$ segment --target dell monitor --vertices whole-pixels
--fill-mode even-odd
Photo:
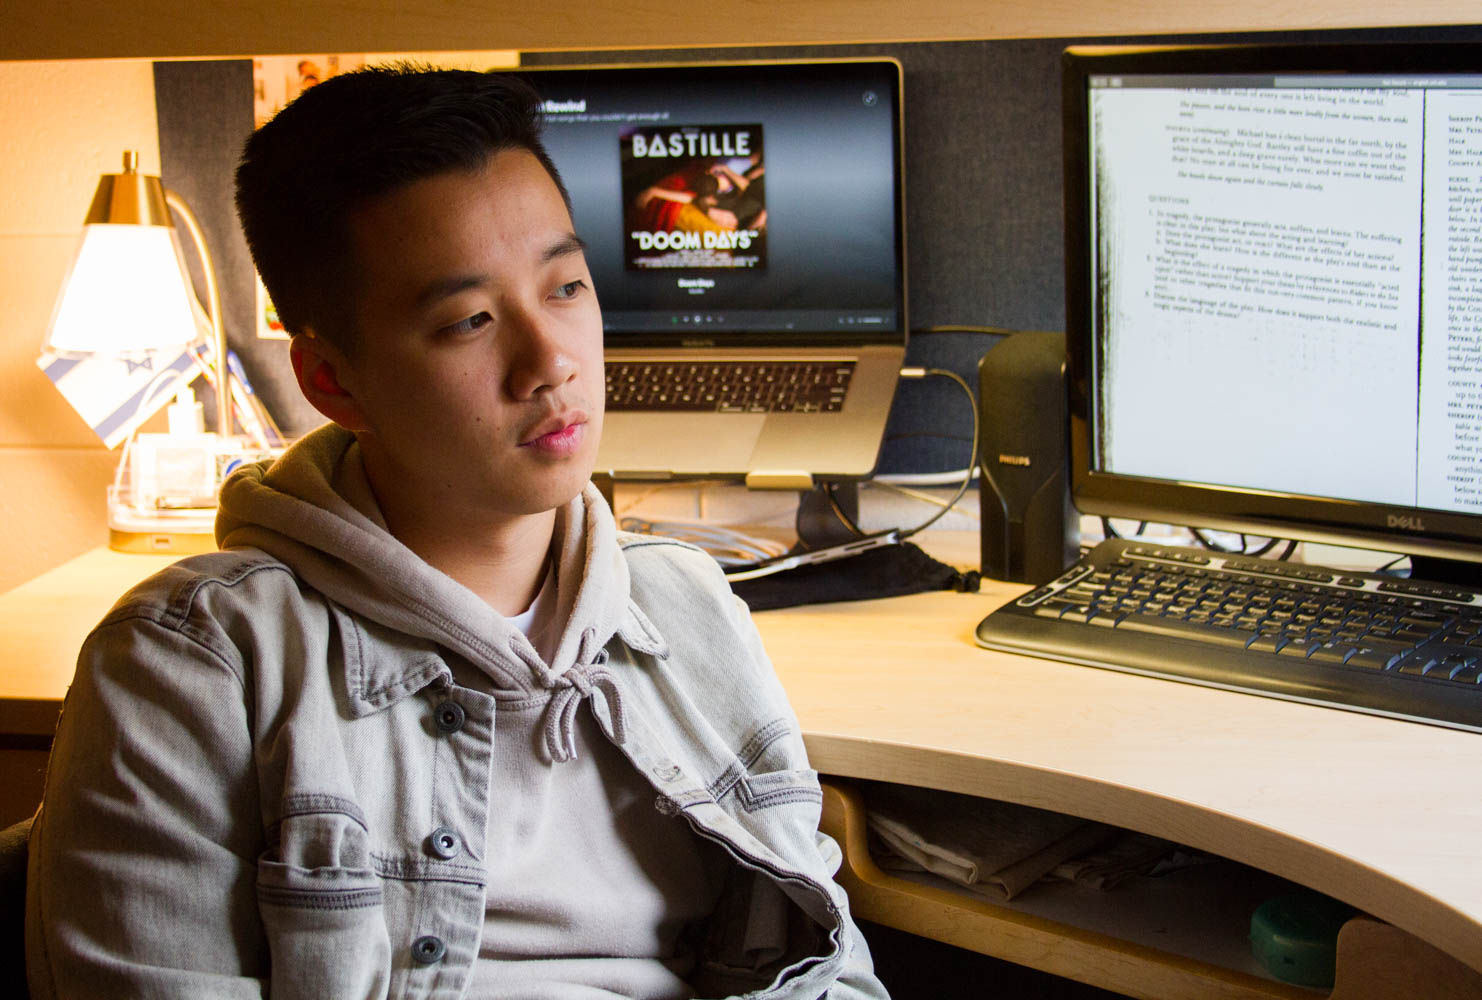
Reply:
[[[1470,561],[1482,560],[1482,49],[1472,44],[1367,44],[1069,49],[1064,57],[1068,384],[1074,501],[1082,511]]]

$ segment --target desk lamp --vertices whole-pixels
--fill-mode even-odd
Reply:
[[[205,434],[201,411],[188,387],[183,387],[170,411],[170,434],[132,435],[127,441],[109,497],[110,545],[125,551],[193,552],[214,549],[211,533],[219,479],[243,444],[234,437],[226,345],[214,267],[198,222],[186,203],[156,177],[139,173],[137,151],[124,152],[122,173],[102,175],[85,220],[82,239],[62,288],[43,348],[63,358],[112,357],[127,361],[148,359],[152,352],[189,349],[201,336],[200,307],[194,294],[171,209],[184,221],[197,251],[206,280],[212,350],[207,371],[216,389],[217,433]]]

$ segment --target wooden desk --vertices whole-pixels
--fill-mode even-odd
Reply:
[[[765,612],[756,620],[801,721],[814,766],[828,775],[890,781],[1017,802],[1153,833],[1263,869],[1342,899],[1482,971],[1482,797],[1476,790],[1482,736],[981,650],[971,638],[980,617],[1024,588],[988,582],[980,595],[933,593],[888,600]],[[51,732],[81,638],[127,586],[170,560],[96,550],[0,597],[0,735],[42,738]],[[1057,972],[1057,955],[1015,956]]]
[[[1482,806],[1474,781],[1482,739],[1472,734],[982,650],[971,639],[977,621],[1024,588],[986,581],[981,595],[925,594],[890,600],[767,612],[756,619],[803,726],[813,765],[828,775],[884,780],[1023,803],[1159,835],[1274,873],[1351,903],[1482,970]]]

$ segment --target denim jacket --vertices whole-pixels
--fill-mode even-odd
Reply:
[[[273,467],[250,466],[224,489],[217,534],[225,550],[179,562],[124,597],[87,639],[65,706],[31,843],[26,937],[28,974],[33,997],[461,997],[477,956],[485,906],[484,837],[490,810],[495,687],[520,686],[550,695],[547,743],[553,760],[568,750],[571,713],[587,705],[604,733],[653,787],[655,808],[685,818],[696,833],[722,846],[735,864],[708,925],[693,985],[701,996],[854,1000],[885,997],[833,874],[840,859],[835,844],[817,831],[821,796],[794,717],[749,618],[707,555],[678,543],[618,534],[602,498],[590,489],[557,514],[558,571],[582,584],[562,591],[560,612],[569,623],[550,664],[476,596],[419,560],[392,538],[343,470],[354,445],[346,433],[328,427],[306,438]]]

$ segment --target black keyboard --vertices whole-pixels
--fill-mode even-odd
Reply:
[[[1113,538],[1100,544],[1062,575],[987,616],[976,629],[977,642],[986,647],[1310,703],[1482,732],[1482,592],[1462,587]]]
[[[731,413],[802,412],[837,412],[842,409],[855,365],[853,361],[819,362],[633,362],[613,361],[606,364],[606,409],[611,410],[680,410]]]

